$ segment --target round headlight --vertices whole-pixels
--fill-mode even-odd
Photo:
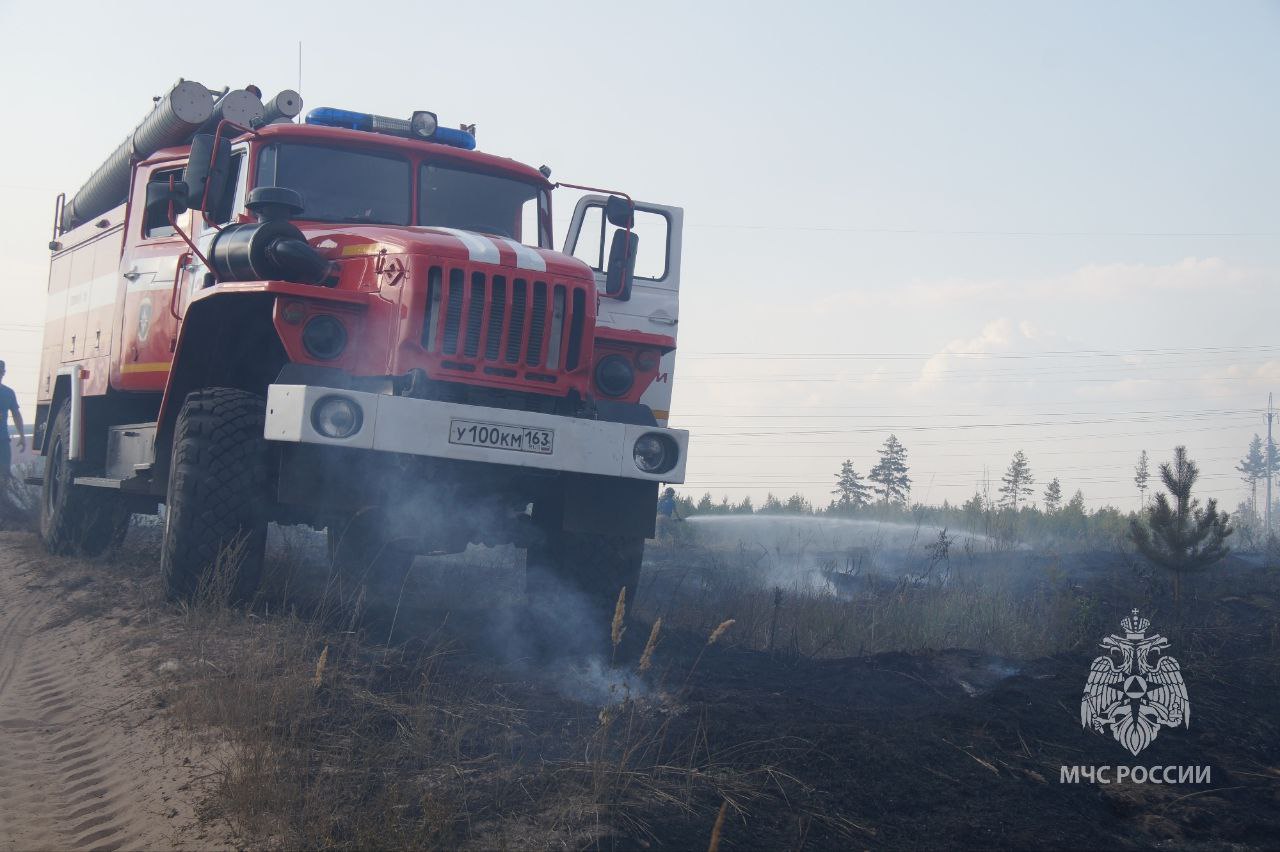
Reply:
[[[654,474],[667,472],[675,467],[679,454],[679,448],[669,436],[655,433],[649,433],[637,438],[633,448],[633,457],[637,468],[646,473]]]
[[[597,364],[595,371],[596,385],[605,396],[617,397],[622,396],[629,392],[634,384],[635,374],[630,362],[623,355],[612,354],[604,357]]]
[[[302,332],[302,342],[308,354],[319,360],[331,360],[338,357],[346,347],[348,337],[346,329],[338,319],[330,315],[320,314],[308,321]]]
[[[331,395],[322,398],[315,404],[312,414],[312,424],[314,429],[325,437],[339,439],[350,437],[360,430],[363,420],[362,409],[355,401],[343,396]]]

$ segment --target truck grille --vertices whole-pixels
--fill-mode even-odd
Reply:
[[[575,371],[583,364],[583,338],[588,301],[588,286],[505,275],[489,275],[480,271],[432,266],[429,271],[422,344],[429,354],[439,356],[441,372],[481,373],[493,377],[558,384],[561,373]]]

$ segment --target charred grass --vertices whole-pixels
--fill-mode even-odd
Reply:
[[[202,816],[233,825],[251,846],[287,848],[705,848],[714,833],[721,849],[979,846],[1255,846],[1274,836],[1280,781],[1280,735],[1274,721],[1280,681],[1280,620],[1275,572],[1239,570],[1198,579],[1177,611],[1162,581],[1120,555],[1091,576],[1068,558],[1042,560],[1028,583],[1026,563],[982,572],[952,565],[945,582],[904,583],[874,576],[846,595],[772,583],[749,554],[657,547],[641,586],[641,609],[612,647],[607,625],[592,662],[521,651],[524,625],[509,616],[512,565],[500,558],[447,561],[436,573],[449,586],[478,575],[499,590],[475,608],[412,609],[399,582],[389,605],[331,593],[313,537],[288,532],[276,538],[267,592],[250,606],[229,605],[219,575],[185,608],[163,602],[155,577],[157,526],[136,525],[122,548],[94,563],[65,560],[52,581],[64,591],[68,617],[111,619],[131,626],[131,647],[167,673],[148,698],[188,730],[218,739]],[[1096,643],[1135,604],[1153,615],[1187,669],[1197,721],[1191,730],[1161,734],[1162,762],[1213,765],[1216,784],[1209,790],[1065,787],[1056,783],[1060,765],[1122,762],[1113,742],[1080,731],[1076,702]]]
[[[699,632],[709,630],[728,613],[738,622],[729,641],[732,646],[798,658],[834,659],[890,652],[925,652],[958,648],[1011,657],[1034,658],[1093,643],[1103,625],[1097,585],[1082,583],[1059,567],[1072,557],[1052,557],[1043,566],[1006,554],[994,554],[981,565],[973,558],[942,562],[923,553],[910,577],[888,575],[828,557],[797,552],[781,554],[788,564],[806,564],[808,573],[774,571],[777,555],[741,546],[736,548],[654,547],[642,609],[649,618],[662,617],[668,626]],[[1120,553],[1121,581],[1131,574],[1132,559]]]
[[[681,831],[706,838],[723,803],[738,812],[791,795],[800,807],[807,788],[774,764],[778,755],[804,745],[767,741],[712,748],[703,720],[660,682],[594,672],[581,676],[614,681],[604,702],[578,700],[565,680],[580,674],[570,660],[495,659],[487,649],[483,613],[472,613],[466,626],[454,629],[447,614],[420,617],[385,641],[399,610],[376,612],[359,598],[335,602],[306,597],[305,611],[286,599],[240,608],[225,605],[216,574],[208,589],[183,613],[174,652],[184,665],[165,697],[170,710],[186,727],[217,729],[230,744],[205,815],[229,820],[263,843],[291,848],[535,848],[632,847]],[[273,568],[277,577],[293,574],[296,549],[286,545]],[[638,653],[627,645],[620,668],[633,671]]]

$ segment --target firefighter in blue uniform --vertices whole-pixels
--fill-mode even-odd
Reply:
[[[674,521],[679,520],[677,500],[674,488],[668,487],[662,492],[657,504],[657,539],[670,541],[673,531],[671,526]]]

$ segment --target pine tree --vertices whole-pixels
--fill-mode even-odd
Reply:
[[[807,515],[813,513],[813,507],[809,500],[799,493],[795,493],[787,499],[783,505],[782,512],[789,514],[796,514]]]
[[[735,505],[733,509],[734,514],[742,514],[747,515],[754,514],[755,510],[751,498],[745,495],[741,502]]]
[[[1149,459],[1147,451],[1145,449],[1141,451],[1138,463],[1135,468],[1135,474],[1134,481],[1140,495],[1140,508],[1145,508],[1145,490],[1149,487],[1148,484],[1150,476],[1149,465]]]
[[[868,479],[874,483],[873,489],[885,505],[892,503],[906,504],[912,482],[908,475],[907,450],[892,433],[878,452],[880,459],[868,474]]]
[[[1131,521],[1131,537],[1139,551],[1151,562],[1174,573],[1174,599],[1177,604],[1180,596],[1180,579],[1183,574],[1201,571],[1222,559],[1231,551],[1225,541],[1232,533],[1228,513],[1218,512],[1216,499],[1210,498],[1203,510],[1190,494],[1199,475],[1198,466],[1187,457],[1185,446],[1176,446],[1173,464],[1165,463],[1160,466],[1161,480],[1174,501],[1172,506],[1164,493],[1158,493],[1146,515],[1146,524],[1135,518]]]
[[[767,494],[766,499],[760,508],[759,513],[764,514],[779,514],[783,512],[783,505],[781,501],[770,492]]]
[[[1046,488],[1044,494],[1044,502],[1046,512],[1051,513],[1057,512],[1061,505],[1062,497],[1061,487],[1058,478],[1055,477]]]
[[[1255,433],[1249,445],[1246,455],[1235,468],[1242,476],[1242,480],[1251,487],[1250,511],[1254,516],[1258,517],[1257,504],[1257,490],[1258,482],[1266,475],[1266,462],[1263,452],[1263,442],[1260,436]]]
[[[695,510],[696,514],[711,514],[714,510],[714,505],[709,492],[705,492],[696,505]]]
[[[842,465],[840,473],[836,477],[836,488],[831,493],[837,496],[832,505],[832,511],[842,514],[848,514],[864,507],[870,502],[870,488],[863,482],[861,477],[852,466],[851,460],[846,460]]]
[[[1016,514],[1020,499],[1028,497],[1033,493],[1034,478],[1028,462],[1023,451],[1019,450],[1015,454],[1006,472],[1002,478],[1003,485],[999,489],[1002,497],[1000,502],[1001,506],[1011,508]]]

